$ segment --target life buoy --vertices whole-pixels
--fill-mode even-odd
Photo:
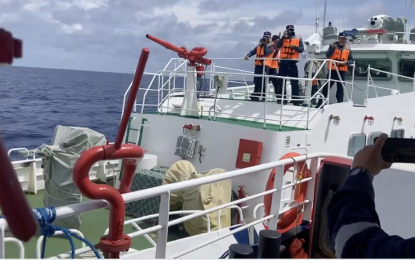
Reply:
[[[299,213],[297,207],[295,207],[284,213],[278,223],[277,227],[277,231],[281,233],[281,234],[286,232],[293,228],[302,223],[303,219],[303,215],[301,211]],[[307,190],[307,182],[295,186],[295,190],[294,199],[298,203],[304,202]],[[305,161],[300,161],[302,162],[297,162],[298,169],[297,170],[297,180],[310,177],[311,175],[307,165]],[[271,215],[270,213],[272,202],[272,194],[268,194],[264,196],[264,208],[265,216]],[[274,188],[275,168],[271,172],[266,185],[266,190],[270,190]],[[296,157],[302,155],[295,152],[290,152],[279,158],[282,160],[291,158]],[[290,168],[294,166],[294,161],[290,164],[286,164],[284,167],[284,175]],[[265,230],[269,227],[264,224]]]

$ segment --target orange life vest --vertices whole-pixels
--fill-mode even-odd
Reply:
[[[270,68],[277,69],[278,69],[279,65],[278,60],[276,59],[275,60],[271,60],[271,63]],[[277,58],[278,54],[278,50],[277,49],[273,52],[272,57],[272,58]]]
[[[266,56],[264,56],[264,47],[260,45],[257,48],[256,55],[257,59],[255,61],[255,66],[262,66],[264,61],[265,61],[265,66],[270,67],[271,67],[271,64],[272,60],[270,59],[264,59],[266,60],[258,59],[259,58],[272,58],[273,53],[270,54]]]
[[[280,56],[279,58],[284,59],[299,59],[299,52],[293,48],[287,47],[291,45],[298,47],[299,47],[300,43],[300,39],[296,38],[285,38],[284,37],[283,42],[281,49]]]
[[[342,50],[336,48],[330,58],[330,59],[339,61],[344,62],[345,62],[348,60],[350,51],[346,49]],[[342,71],[347,72],[348,68],[347,64],[345,63],[336,63],[338,71]],[[330,69],[332,70],[336,70],[336,68],[334,64],[334,62],[330,62]]]

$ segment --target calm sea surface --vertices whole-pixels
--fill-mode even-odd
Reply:
[[[45,143],[50,143],[56,125],[87,127],[104,134],[108,140],[114,140],[119,125],[124,94],[133,78],[133,74],[110,73],[68,70],[16,67],[0,67],[0,133],[5,143],[7,149],[22,147],[33,149]],[[153,76],[144,76],[141,85],[147,87]],[[153,93],[145,99],[151,103],[157,103],[157,96]],[[139,96],[143,96],[144,91],[140,91]]]

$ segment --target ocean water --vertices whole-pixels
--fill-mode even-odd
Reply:
[[[105,135],[108,140],[114,141],[120,121],[124,93],[133,79],[133,74],[128,74],[82,71],[18,67],[0,67],[0,133],[5,143],[6,149],[17,148],[24,148],[33,149],[45,143],[50,143],[56,125],[88,127]],[[146,98],[149,103],[157,103],[157,95],[153,92]],[[153,76],[144,76],[141,85],[147,87]],[[13,160],[18,158],[17,153],[12,156]],[[144,91],[138,91],[141,98]]]

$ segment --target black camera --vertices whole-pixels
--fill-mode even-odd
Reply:
[[[264,37],[260,39],[261,44],[266,44],[267,43],[267,39],[268,38]]]
[[[286,36],[290,37],[294,37],[295,36],[294,27],[293,25],[287,25],[286,28]]]

